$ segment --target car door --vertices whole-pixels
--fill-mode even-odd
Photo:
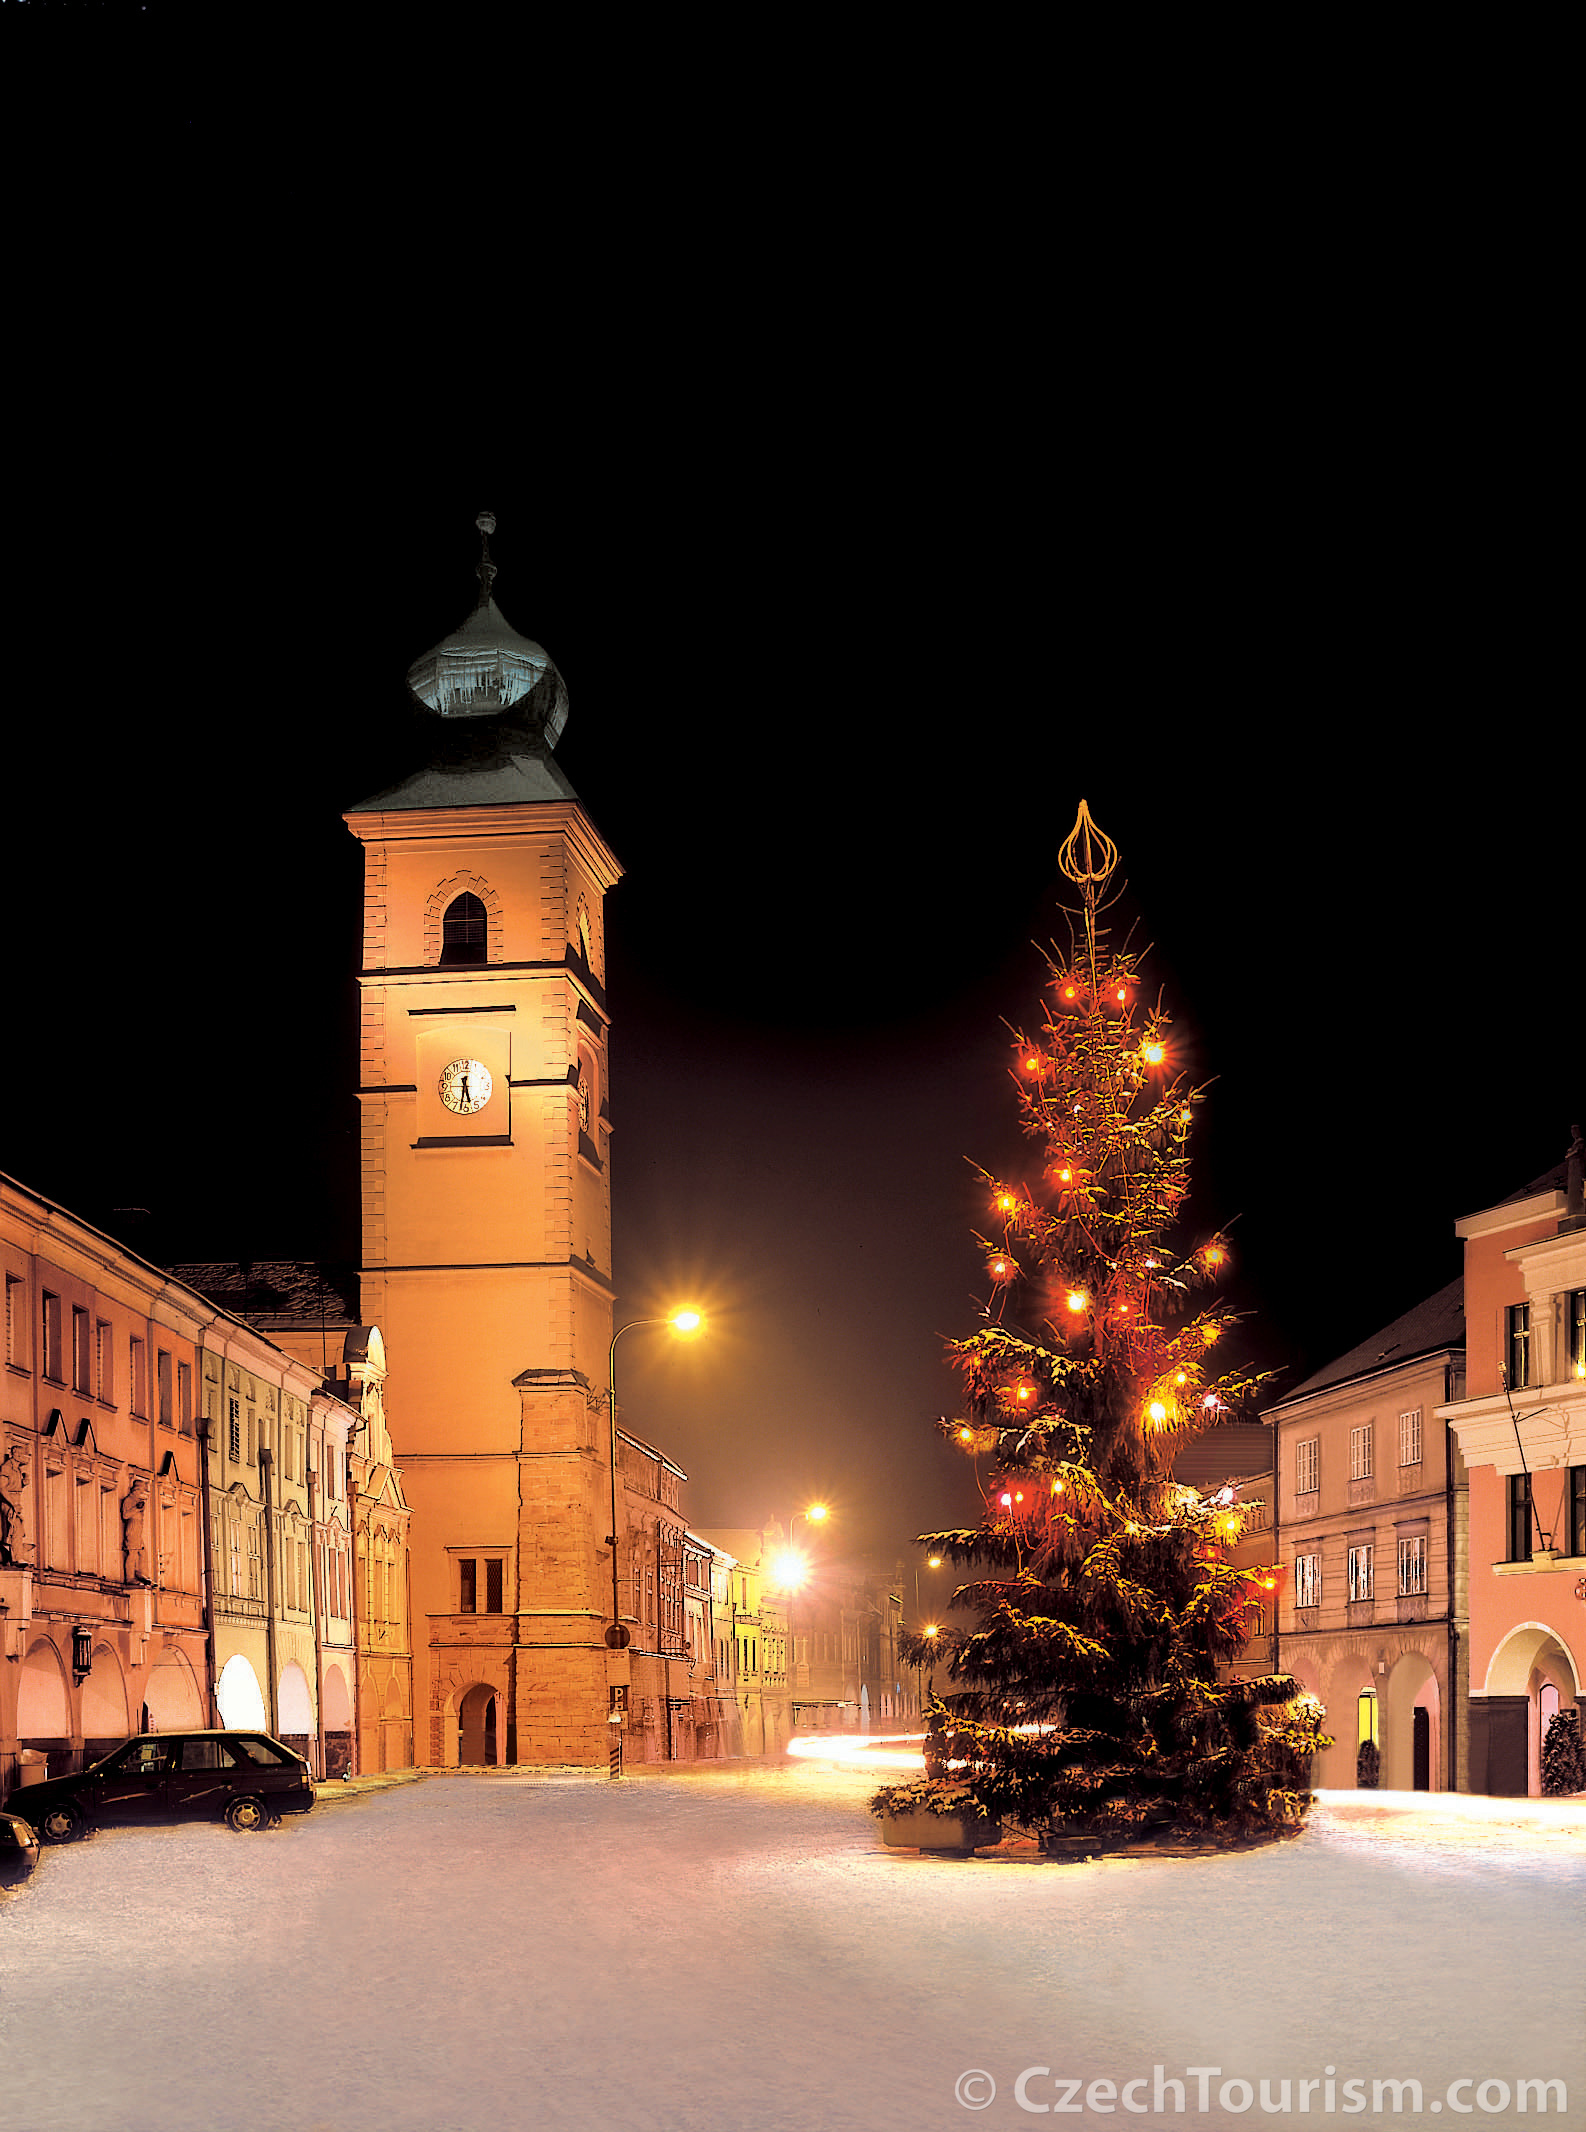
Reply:
[[[134,1740],[108,1760],[95,1780],[93,1810],[99,1818],[110,1821],[148,1821],[165,1809],[170,1744],[164,1736],[147,1736]]]
[[[183,1816],[219,1817],[235,1786],[236,1756],[225,1742],[212,1737],[196,1737],[175,1742],[166,1794],[172,1811]]]

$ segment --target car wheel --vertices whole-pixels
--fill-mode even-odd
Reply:
[[[225,1817],[227,1824],[234,1830],[245,1832],[262,1830],[270,1827],[271,1817],[261,1799],[250,1796],[233,1799],[226,1808]]]
[[[41,1816],[37,1825],[37,1832],[42,1841],[53,1844],[62,1844],[78,1839],[85,1831],[84,1817],[76,1806],[64,1802],[50,1808]]]

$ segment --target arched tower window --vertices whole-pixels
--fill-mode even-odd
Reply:
[[[484,964],[487,960],[487,913],[482,899],[466,890],[454,899],[446,909],[443,919],[443,942],[440,960],[442,965]]]

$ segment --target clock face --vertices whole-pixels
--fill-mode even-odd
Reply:
[[[457,1114],[467,1116],[481,1111],[489,1102],[493,1088],[492,1076],[487,1068],[478,1060],[463,1058],[449,1062],[443,1069],[438,1084],[440,1097],[446,1108]]]

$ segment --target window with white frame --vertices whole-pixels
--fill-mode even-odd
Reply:
[[[1295,1557],[1295,1604],[1297,1608],[1315,1607],[1319,1602],[1321,1579],[1321,1557],[1315,1553]]]
[[[1373,1472],[1373,1425],[1368,1423],[1351,1429],[1350,1448],[1350,1480],[1371,1479]]]
[[[1586,1288],[1579,1288],[1565,1294],[1563,1298],[1564,1346],[1569,1373],[1578,1378],[1586,1377]]]
[[[1319,1485],[1319,1438],[1312,1438],[1295,1443],[1295,1493],[1302,1495],[1316,1492]]]
[[[1420,1464],[1422,1460],[1422,1410],[1418,1408],[1399,1414],[1399,1463],[1401,1467]]]
[[[1527,1303],[1508,1307],[1505,1314],[1507,1360],[1507,1383],[1511,1389],[1529,1386],[1531,1380],[1530,1357],[1530,1307]]]
[[[1348,1596],[1352,1603],[1371,1600],[1374,1596],[1373,1544],[1367,1543],[1350,1546],[1348,1550]]]
[[[1426,1535],[1418,1535],[1408,1538],[1401,1538],[1398,1543],[1398,1590],[1400,1595],[1425,1595],[1427,1588]]]

